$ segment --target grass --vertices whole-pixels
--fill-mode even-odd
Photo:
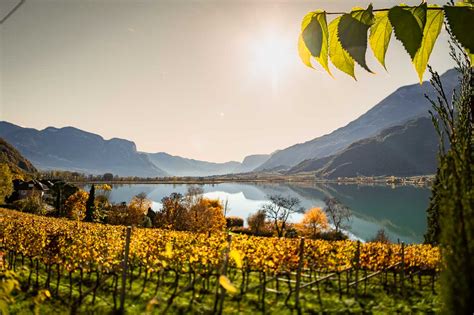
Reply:
[[[300,297],[303,313],[310,314],[325,312],[359,313],[366,312],[377,314],[398,313],[418,313],[422,314],[438,312],[441,306],[438,294],[439,287],[436,280],[432,289],[432,277],[427,275],[415,276],[404,281],[404,294],[401,293],[399,275],[391,271],[379,275],[359,284],[357,298],[354,286],[347,288],[347,282],[354,280],[354,274],[342,272],[339,279],[336,275],[314,287],[301,290]],[[185,290],[172,299],[173,293],[189,286],[190,280],[189,274],[180,273],[176,288],[175,283],[176,279],[174,272],[168,272],[162,275],[157,291],[158,274],[149,278],[144,286],[144,272],[139,273],[137,267],[133,272],[133,283],[127,282],[127,292],[124,311],[128,314],[163,314],[166,308],[168,314],[213,314],[218,285],[215,276],[210,277],[209,282],[205,279],[197,279],[193,289]],[[79,272],[72,273],[72,298],[70,298],[69,273],[62,272],[58,288],[57,285],[56,269],[54,267],[50,284],[51,297],[39,305],[40,314],[70,314],[75,303],[77,314],[113,314],[115,308],[119,306],[119,294],[117,294],[114,307],[114,289],[113,276],[102,282],[94,299],[92,292],[79,303]],[[251,290],[242,295],[236,294],[226,294],[223,306],[223,314],[244,314],[267,313],[294,314],[295,294],[291,295],[285,304],[290,288],[294,288],[294,283],[280,281],[267,284],[267,289],[276,290],[283,293],[276,293],[264,290]],[[18,276],[23,289],[15,293],[15,303],[9,306],[11,314],[31,314],[34,309],[33,301],[39,289],[45,288],[47,280],[47,272],[42,264],[39,264],[38,285],[36,287],[36,273],[33,268],[28,269],[29,260],[22,266],[16,266]],[[94,273],[83,276],[82,292],[92,291],[96,283],[96,277]],[[241,272],[237,270],[230,270],[229,278],[240,291],[242,282]],[[251,288],[260,284],[262,274],[251,272],[248,285]],[[120,293],[120,280],[116,291]],[[291,275],[288,279],[295,280],[295,276]],[[30,287],[26,287],[30,277]],[[358,277],[364,276],[362,271]],[[310,280],[303,278],[303,282]]]

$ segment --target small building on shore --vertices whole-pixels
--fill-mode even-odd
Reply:
[[[35,180],[26,181],[18,180],[13,181],[15,198],[18,200],[33,196],[38,196],[43,198],[45,194],[49,193],[50,188],[48,184],[41,181]]]

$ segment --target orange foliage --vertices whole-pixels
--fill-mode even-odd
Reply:
[[[299,225],[300,232],[304,235],[312,238],[316,238],[319,233],[323,230],[328,228],[328,222],[327,218],[325,214],[321,208],[312,208],[305,213],[301,223]]]

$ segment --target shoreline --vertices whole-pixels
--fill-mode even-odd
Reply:
[[[324,184],[353,185],[369,185],[396,186],[404,186],[431,187],[434,180],[435,175],[426,175],[422,176],[402,177],[364,177],[352,178],[324,179],[311,177],[264,177],[260,178],[256,177],[249,178],[235,177],[231,176],[227,177],[218,177],[212,178],[206,177],[200,178],[178,177],[174,178],[152,179],[133,179],[113,180],[109,181],[103,180],[91,180],[67,181],[72,184],[80,184],[84,185],[93,184],[129,185],[134,184],[154,184],[199,185],[213,184],[234,183],[249,183],[253,184],[278,183],[296,184],[300,183],[309,184]]]

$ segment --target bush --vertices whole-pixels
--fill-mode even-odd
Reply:
[[[332,231],[322,232],[315,236],[317,237],[314,238],[318,239],[327,240],[329,241],[346,240],[348,239],[348,236],[342,232],[341,231],[337,231],[333,230]]]
[[[252,236],[268,237],[272,237],[273,236],[273,232],[271,230],[265,229],[267,230],[261,230],[257,235],[251,228],[245,227],[233,227],[232,229],[231,227],[231,232],[238,234],[242,234]]]
[[[225,218],[226,220],[226,226],[227,228],[238,227],[242,227],[244,226],[244,222],[243,218],[234,216],[230,216]]]
[[[16,209],[22,212],[24,212],[43,215],[46,211],[42,200],[40,196],[36,196],[34,195],[14,202],[14,205]]]
[[[379,229],[381,230],[378,230],[375,237],[370,240],[370,242],[376,242],[386,244],[390,244],[391,242],[389,238],[384,229]]]

